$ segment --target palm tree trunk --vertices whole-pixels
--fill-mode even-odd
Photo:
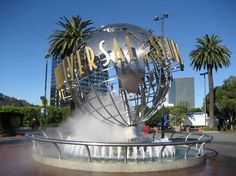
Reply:
[[[216,125],[216,120],[214,114],[214,103],[215,105],[214,98],[214,88],[213,79],[212,68],[210,68],[212,67],[208,68],[208,73],[209,89],[209,126],[210,128],[214,128]]]

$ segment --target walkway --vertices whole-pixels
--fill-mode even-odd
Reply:
[[[206,145],[206,147],[216,150],[220,155],[222,155],[236,158],[236,132],[220,132],[216,133],[208,133],[208,135],[210,135],[214,137],[214,139],[212,143]]]

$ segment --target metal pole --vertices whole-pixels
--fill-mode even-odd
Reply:
[[[162,35],[163,41],[164,39],[164,18],[162,18],[161,23]]]
[[[45,57],[46,61],[45,76],[45,81],[44,94],[45,102],[46,100],[47,94],[46,96],[47,90],[47,81],[48,67],[48,59],[50,55],[48,53]],[[44,119],[46,116],[46,105],[44,102]]]
[[[163,113],[164,109],[164,103],[162,107],[162,111],[161,124],[161,138],[165,138],[164,129],[164,111]]]
[[[46,64],[45,77],[45,83],[44,96],[46,100],[46,98],[47,84],[47,78],[48,64],[48,60],[46,57]]]
[[[161,138],[165,138],[164,129],[164,111],[163,113],[164,109],[164,105],[163,103],[162,111],[161,126]],[[163,41],[164,39],[164,16],[161,21],[162,36]]]
[[[161,26],[162,38],[164,41],[164,22],[165,18],[168,18],[168,14],[166,13],[164,13],[161,17],[157,16],[154,17],[154,21],[161,21]],[[164,109],[164,105],[162,106],[162,110],[161,125],[161,138],[164,138],[165,137],[164,132],[164,111],[163,113]]]

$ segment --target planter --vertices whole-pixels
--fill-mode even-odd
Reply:
[[[173,126],[173,130],[176,132],[180,132],[181,131],[181,127],[179,126]]]
[[[187,127],[185,128],[186,132],[189,132],[191,128],[192,127]]]

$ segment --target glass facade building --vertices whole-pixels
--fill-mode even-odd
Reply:
[[[57,58],[53,58],[52,60],[51,73],[51,81],[50,96],[50,105],[59,107],[61,104],[60,97],[59,99],[59,94],[56,87],[56,79],[54,73],[55,68],[61,63],[61,59]]]
[[[184,106],[188,108],[195,108],[195,100],[194,83],[194,78],[178,78],[174,79],[171,85],[169,92],[169,103],[176,105]]]

